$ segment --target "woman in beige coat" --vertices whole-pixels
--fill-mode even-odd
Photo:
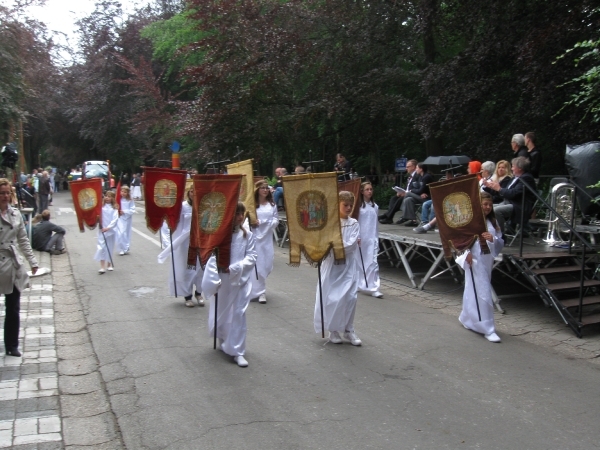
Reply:
[[[22,356],[18,349],[18,344],[20,320],[20,293],[29,285],[29,280],[21,251],[30,264],[33,275],[37,270],[38,264],[31,248],[20,211],[10,206],[11,198],[11,185],[8,179],[0,178],[0,294],[5,294],[5,303],[4,342],[7,356]]]

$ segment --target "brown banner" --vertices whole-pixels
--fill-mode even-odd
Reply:
[[[471,247],[476,239],[480,239],[482,251],[488,250],[481,235],[487,230],[480,200],[478,178],[477,174],[473,174],[429,184],[434,209],[436,213],[437,223],[446,259],[452,259],[452,250],[461,253]]]
[[[173,232],[176,228],[179,221],[187,176],[187,172],[184,170],[150,167],[144,167],[144,185],[143,183],[147,227],[155,234],[160,228],[165,220],[169,228]]]
[[[290,243],[290,265],[300,265],[301,254],[304,254],[309,263],[314,265],[320,262],[332,248],[336,263],[345,261],[345,256],[340,225],[337,174],[333,173],[307,174],[286,176],[282,177]]]
[[[239,174],[244,175],[241,186],[241,189],[239,198],[245,206],[247,214],[250,223],[256,223],[257,219],[256,212],[256,208],[254,198],[254,187],[253,164],[253,160],[252,159],[230,164],[226,166],[228,174],[233,175]]]
[[[195,175],[193,179],[194,197],[189,249],[188,254],[188,266],[195,267],[198,256],[202,267],[204,267],[212,253],[216,252],[217,265],[220,270],[228,269],[230,262],[230,255],[232,235],[236,210],[243,178],[243,175]]]
[[[82,179],[70,182],[70,188],[79,226],[81,232],[84,232],[84,225],[91,229],[95,228],[101,214],[103,202],[102,181],[99,177],[94,179]]]
[[[358,220],[360,209],[359,203],[360,203],[359,197],[360,195],[361,178],[352,179],[352,180],[340,181],[338,183],[338,192],[343,191],[348,191],[354,194],[354,204],[352,212],[351,217]]]

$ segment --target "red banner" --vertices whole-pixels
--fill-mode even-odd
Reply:
[[[217,265],[220,270],[226,270],[230,264],[230,255],[232,235],[237,204],[239,199],[243,175],[218,175],[197,175],[193,176],[194,188],[194,197],[189,249],[188,254],[188,266],[195,266],[198,256],[202,267],[204,267],[212,253],[216,251]]]
[[[103,203],[102,179],[97,178],[93,179],[82,179],[70,182],[70,188],[79,226],[81,232],[84,232],[84,224],[90,229],[94,229],[96,226],[100,217]]]
[[[352,212],[351,217],[358,220],[360,209],[360,196],[361,178],[355,178],[355,179],[343,181],[338,181],[338,193],[342,191],[346,191],[350,192],[354,194],[354,204]]]
[[[176,228],[179,221],[185,189],[187,174],[186,170],[177,170],[164,168],[148,167],[144,167],[144,185],[143,183],[147,227],[155,234],[160,228],[165,220],[172,233]]]

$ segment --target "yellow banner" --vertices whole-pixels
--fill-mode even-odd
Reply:
[[[249,159],[241,162],[230,164],[226,166],[228,174],[239,174],[244,175],[241,188],[239,200],[245,205],[250,224],[257,222],[256,207],[254,197],[253,159]]]
[[[301,254],[304,254],[309,263],[314,265],[320,262],[332,248],[335,261],[339,263],[346,261],[340,225],[337,173],[327,173],[309,174],[286,176],[282,177],[290,243],[290,265],[300,265]]]

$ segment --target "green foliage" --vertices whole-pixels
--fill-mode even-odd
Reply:
[[[600,39],[596,40],[587,40],[578,43],[558,58],[559,59],[565,58],[575,52],[581,53],[580,55],[574,58],[575,67],[587,67],[587,69],[581,74],[560,86],[563,87],[574,85],[577,89],[557,114],[561,112],[566,108],[571,106],[582,112],[582,116],[579,122],[582,123],[587,117],[593,123],[597,124],[600,123]]]

